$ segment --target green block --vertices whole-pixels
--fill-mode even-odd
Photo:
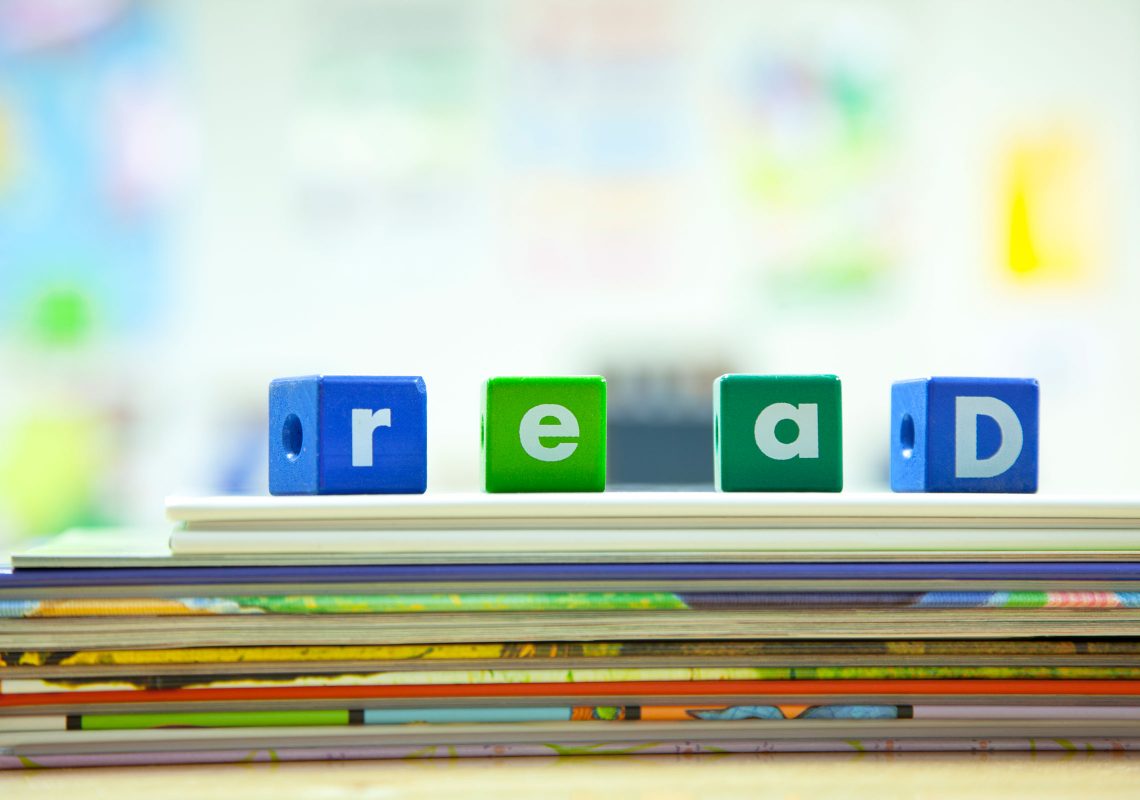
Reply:
[[[744,375],[723,375],[714,382],[714,455],[716,488],[721,491],[842,491],[842,453],[841,388],[839,379],[831,375],[795,376]]]
[[[483,444],[485,487],[487,492],[599,492],[605,489],[606,461],[606,386],[604,378],[597,376],[570,377],[499,377],[489,379],[486,384],[483,415]]]

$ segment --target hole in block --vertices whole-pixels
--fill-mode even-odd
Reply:
[[[908,414],[904,414],[900,427],[900,439],[901,455],[905,458],[911,458],[914,450],[915,436],[915,428],[913,418]]]
[[[284,421],[282,431],[282,442],[286,456],[291,462],[300,456],[303,440],[303,429],[299,417],[295,414],[289,414]]]

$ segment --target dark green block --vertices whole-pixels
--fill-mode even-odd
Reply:
[[[842,491],[842,449],[841,388],[839,379],[831,375],[794,376],[746,375],[724,375],[714,382],[714,453],[716,488],[721,491]],[[788,404],[794,408],[786,408],[776,404]]]
[[[483,442],[485,487],[487,492],[596,492],[604,490],[606,478],[606,386],[604,378],[596,376],[569,377],[500,377],[489,379],[486,384],[483,419]],[[551,413],[544,413],[540,406],[552,406]],[[567,434],[574,425],[578,426],[576,434]]]

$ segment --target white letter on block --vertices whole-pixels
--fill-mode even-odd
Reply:
[[[579,424],[573,413],[565,407],[557,404],[541,404],[530,409],[522,418],[519,429],[520,442],[525,452],[533,458],[546,462],[556,462],[568,458],[577,448],[577,442],[564,442],[549,446],[542,445],[541,437],[577,437],[579,433]],[[559,421],[554,424],[545,424],[541,421],[547,417],[554,417]]]
[[[960,396],[955,398],[955,478],[992,478],[1005,472],[1014,464],[1021,453],[1023,445],[1023,431],[1019,418],[1009,405],[997,398],[985,396]],[[977,417],[985,415],[995,420],[1001,432],[1001,443],[997,451],[986,459],[977,458]]]
[[[373,434],[377,427],[391,427],[391,409],[384,408],[374,412],[370,409],[352,409],[351,415],[352,423],[352,467],[373,467]]]
[[[797,406],[787,403],[775,403],[763,409],[757,418],[754,428],[754,434],[757,446],[768,457],[777,460],[788,460],[795,457],[808,458],[819,458],[818,417],[818,405],[806,403]],[[789,443],[783,443],[776,438],[775,431],[777,424],[786,419],[794,421],[798,427],[797,439]]]

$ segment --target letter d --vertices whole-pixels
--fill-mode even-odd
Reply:
[[[990,478],[1002,474],[1012,467],[1020,455],[1023,447],[1023,429],[1018,416],[1008,404],[994,397],[980,396],[957,396],[955,402],[955,478]],[[979,459],[977,453],[977,418],[984,415],[991,418],[998,424],[1001,434],[1001,443],[997,451],[985,459]]]

